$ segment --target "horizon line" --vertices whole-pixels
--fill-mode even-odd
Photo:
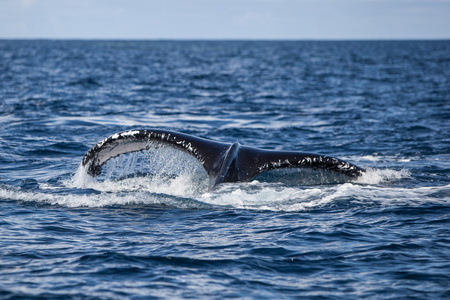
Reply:
[[[243,41],[269,41],[267,42],[274,41],[294,42],[307,41],[446,41],[450,40],[450,37],[446,38],[297,38],[299,39],[283,38],[49,38],[45,37],[45,38],[36,37],[30,38],[16,37],[12,38],[4,37],[0,37],[0,41],[10,40],[21,41],[131,41],[162,41],[160,42],[169,41],[184,41],[188,42],[199,41],[215,41],[219,42],[236,41],[236,42]]]

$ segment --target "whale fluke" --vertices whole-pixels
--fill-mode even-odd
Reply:
[[[241,145],[237,142],[232,144],[218,142],[178,132],[154,129],[132,130],[114,134],[99,142],[86,153],[81,163],[86,168],[88,175],[97,176],[101,174],[102,166],[110,159],[123,154],[150,149],[155,142],[171,146],[191,154],[202,164],[210,179],[210,187],[223,182],[248,182],[259,174],[270,170],[282,168],[314,168],[330,170],[355,178],[363,174],[365,170],[353,164],[336,158],[323,155],[290,151],[283,151],[265,150]]]

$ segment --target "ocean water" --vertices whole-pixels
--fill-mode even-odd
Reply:
[[[0,47],[0,299],[146,299],[183,298],[216,299],[233,298],[256,299],[450,299],[450,41],[296,41],[29,41],[1,40]],[[366,174],[356,180],[337,178],[325,172],[294,170],[265,173],[248,183],[226,183],[211,189],[202,166],[191,156],[167,147],[121,156],[108,162],[101,177],[92,180],[79,165],[86,151],[106,136],[125,130],[147,128],[174,130],[222,142],[242,144],[267,149],[304,151],[342,158],[367,169]]]

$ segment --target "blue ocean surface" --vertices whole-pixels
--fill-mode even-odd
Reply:
[[[100,41],[0,40],[0,299],[229,299],[450,299],[450,41]],[[85,153],[101,139],[120,131],[150,128],[173,130],[221,142],[241,144],[264,149],[302,151],[338,157],[368,170],[362,177],[335,180],[334,175],[310,170],[291,170],[264,173],[248,183],[225,183],[211,189],[201,164],[188,154],[165,146],[120,156],[109,161],[101,177],[91,179],[79,165]]]

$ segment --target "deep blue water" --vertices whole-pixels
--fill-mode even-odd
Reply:
[[[273,42],[99,41],[2,41],[0,50],[0,298],[68,299],[213,298],[406,299],[449,299],[450,290],[450,41]],[[368,169],[361,179],[334,183],[308,172],[292,174],[286,182],[270,174],[248,183],[224,184],[210,191],[197,161],[186,155],[162,148],[152,153],[153,176],[129,176],[138,173],[138,153],[112,160],[102,179],[90,180],[78,167],[85,152],[101,139],[116,132],[143,127],[174,130],[223,142],[235,142],[260,148],[312,152],[339,157]]]

